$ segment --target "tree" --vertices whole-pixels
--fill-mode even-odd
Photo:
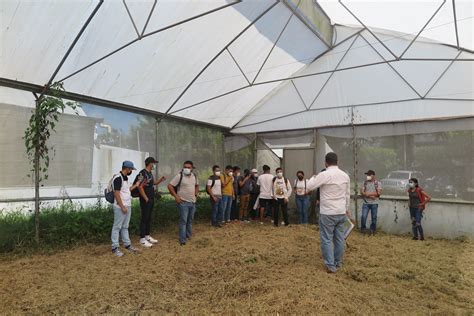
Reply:
[[[61,82],[56,82],[51,85],[47,91],[49,95],[42,95],[37,98],[35,108],[32,112],[27,129],[25,130],[24,139],[28,158],[32,167],[31,171],[34,175],[35,189],[35,240],[38,245],[40,241],[39,226],[40,203],[39,198],[39,191],[40,185],[43,181],[48,179],[48,170],[51,159],[50,150],[54,148],[47,143],[53,131],[54,133],[61,114],[63,114],[65,109],[69,107],[77,114],[77,104],[73,102],[66,102],[60,97],[66,92]]]

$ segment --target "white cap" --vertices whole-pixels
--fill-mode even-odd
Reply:
[[[254,168],[254,169],[251,170],[251,173],[258,173],[258,170]]]

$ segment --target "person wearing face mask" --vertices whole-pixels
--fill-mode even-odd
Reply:
[[[273,188],[272,186],[273,198],[275,199],[274,208],[274,226],[279,227],[279,215],[281,209],[283,216],[284,222],[282,222],[285,226],[289,226],[288,211],[288,206],[289,198],[292,192],[292,188],[289,180],[284,177],[282,168],[276,168],[276,177],[273,178]]]
[[[139,251],[131,245],[128,229],[131,216],[131,210],[132,200],[131,191],[140,186],[141,184],[141,180],[131,186],[129,182],[129,177],[135,169],[133,162],[129,161],[124,161],[120,173],[115,175],[113,179],[114,201],[113,208],[114,216],[114,220],[111,234],[112,248],[112,252],[116,257],[121,257],[125,254],[119,250],[119,237],[121,237],[125,248],[131,253],[136,253]]]
[[[182,171],[175,176],[168,184],[168,189],[170,193],[175,199],[180,216],[179,223],[179,239],[180,245],[184,246],[188,240],[192,237],[192,223],[196,209],[196,202],[199,191],[199,187],[197,178],[193,172],[194,166],[192,160],[184,162]]]
[[[376,180],[375,175],[375,171],[369,169],[365,174],[366,178],[360,190],[364,203],[362,204],[361,227],[361,231],[364,235],[367,232],[366,225],[368,214],[370,210],[371,216],[370,234],[374,235],[376,231],[377,216],[378,206],[378,202],[382,191],[382,187],[380,182]]]
[[[249,185],[249,195],[250,193],[249,202],[249,210],[250,214],[248,215],[254,220],[258,219],[257,218],[257,210],[255,207],[260,191],[258,184],[257,186],[258,174],[258,170],[254,168],[250,172],[251,175],[248,181]]]
[[[420,187],[416,178],[409,179],[408,187],[409,205],[410,215],[412,222],[413,240],[424,240],[424,234],[423,229],[421,224],[421,220],[423,216],[423,212],[427,203],[431,200],[431,197]]]
[[[242,177],[241,176],[241,171],[240,167],[234,165],[233,170],[233,176],[234,174],[233,185],[234,195],[232,203],[231,212],[231,218],[230,216],[231,221],[237,221],[240,219],[239,214],[239,210],[238,206],[240,194],[240,188],[239,183]]]
[[[221,173],[219,165],[214,165],[212,169],[213,169],[213,175],[210,176],[207,182],[206,190],[210,197],[211,207],[212,211],[211,216],[211,225],[214,227],[222,227],[220,221],[222,217],[222,208],[221,202],[222,196]]]
[[[322,256],[328,273],[336,273],[337,269],[342,266],[345,246],[344,232],[345,230],[344,225],[348,217],[351,217],[349,208],[350,200],[350,177],[338,167],[338,157],[333,151],[325,155],[326,171],[322,172],[308,180],[307,185],[307,190],[312,191],[320,186],[320,211],[319,224]]]
[[[273,185],[273,180],[274,176],[271,173],[271,168],[267,165],[263,165],[263,174],[258,177],[257,184],[259,188],[259,194],[258,199],[260,220],[260,224],[264,224],[264,214],[269,210],[273,215],[274,211]]]
[[[233,167],[229,165],[226,168],[225,173],[220,176],[221,180],[222,190],[222,201],[221,199],[223,214],[222,223],[230,223],[231,219],[230,215],[231,215],[232,202],[234,198],[235,194],[233,185],[234,181]]]
[[[295,200],[299,217],[299,224],[308,224],[308,210],[310,205],[310,201],[309,194],[307,190],[307,181],[304,177],[304,172],[300,170],[297,173],[297,178],[294,185],[295,195]]]
[[[155,180],[152,172],[158,162],[152,156],[145,159],[145,168],[140,171],[135,180],[135,183],[142,179],[142,184],[138,188],[141,212],[140,229],[140,243],[143,247],[148,248],[152,247],[153,244],[157,243],[157,240],[150,236],[151,215],[154,207],[154,203],[155,191],[154,186],[159,184],[166,180],[164,176],[157,180]]]

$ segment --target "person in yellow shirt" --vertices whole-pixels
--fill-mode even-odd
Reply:
[[[230,223],[230,218],[231,212],[232,202],[235,197],[233,182],[234,182],[233,167],[228,165],[223,175],[220,176],[222,187],[222,197],[221,202],[222,204],[221,209],[223,210],[223,214],[222,223]]]

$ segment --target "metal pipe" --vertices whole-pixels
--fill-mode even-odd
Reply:
[[[180,94],[170,106],[163,115],[160,120],[166,117],[173,108],[188,90],[201,75],[222,53],[253,25],[259,20],[268,12],[280,2],[276,1],[258,16],[248,25],[240,32],[229,42],[206,64],[191,81]]]

